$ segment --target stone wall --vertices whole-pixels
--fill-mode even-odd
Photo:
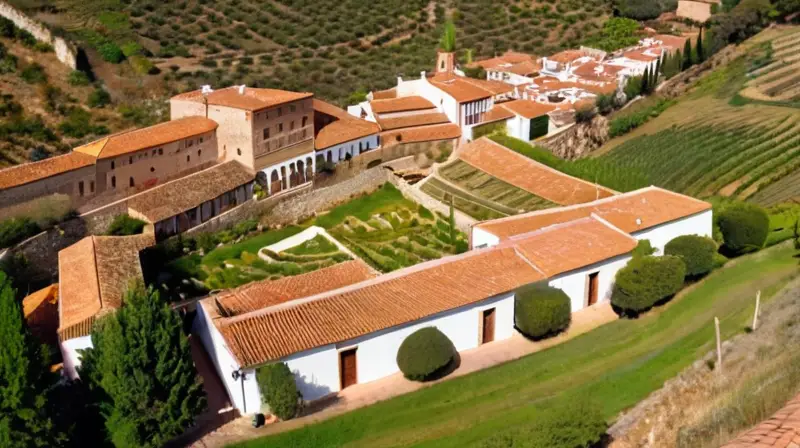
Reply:
[[[0,15],[12,21],[16,26],[29,32],[38,40],[52,45],[58,60],[74,70],[78,68],[78,49],[72,44],[61,37],[54,36],[52,32],[41,23],[29,17],[6,2],[0,0]]]
[[[580,158],[599,148],[609,140],[608,128],[609,124],[607,119],[601,115],[597,115],[590,123],[576,123],[558,134],[536,141],[537,145],[547,148],[556,155],[564,159],[571,160]]]

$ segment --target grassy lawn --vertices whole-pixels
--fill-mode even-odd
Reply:
[[[318,235],[313,238],[297,246],[288,249],[284,252],[294,255],[315,255],[326,254],[336,252],[339,250],[337,246],[330,241],[329,239],[322,235]]]
[[[362,221],[368,221],[374,214],[389,213],[404,209],[415,209],[417,204],[405,198],[399,190],[392,185],[387,183],[378,190],[371,194],[360,197],[337,207],[331,210],[327,213],[317,218],[314,222],[318,226],[329,229],[341,223],[347,218],[352,216]]]
[[[334,446],[365,447],[400,446],[453,447],[480,445],[489,437],[541,417],[560,403],[589,399],[598,405],[608,420],[612,422],[618,413],[641,400],[713,347],[713,318],[720,317],[723,337],[728,338],[744,330],[753,310],[756,291],[762,289],[762,299],[768,300],[798,272],[795,251],[788,245],[781,245],[740,259],[712,274],[703,282],[665,306],[635,320],[618,320],[560,345],[499,366],[452,380],[296,430],[235,445],[239,447],[291,447]]]

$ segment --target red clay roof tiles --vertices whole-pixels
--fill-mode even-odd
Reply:
[[[0,169],[0,189],[16,187],[40,180],[86,167],[93,166],[96,161],[95,157],[78,152],[72,152],[70,153],[49,158],[38,162],[26,163],[14,166],[8,168]]]
[[[419,96],[407,96],[405,97],[391,98],[371,101],[370,104],[373,113],[377,114],[403,112],[417,110],[434,109],[435,107],[431,102],[424,98]]]
[[[426,125],[449,123],[449,120],[444,113],[434,112],[422,113],[389,118],[378,118],[377,120],[382,130],[386,131],[391,130]]]
[[[722,448],[795,448],[800,446],[800,395],[798,395],[783,408],[777,412],[769,419],[749,430],[742,433],[735,439],[722,446]]]
[[[216,105],[229,107],[251,111],[255,111],[291,102],[313,97],[313,93],[305,92],[295,92],[273,89],[245,87],[242,94],[238,85],[226,88],[215,90],[206,96],[209,105]],[[203,103],[204,99],[201,90],[196,90],[174,96],[171,100],[189,101]]]

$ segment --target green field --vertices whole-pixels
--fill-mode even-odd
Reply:
[[[448,220],[407,199],[392,185],[388,183],[375,192],[352,201],[336,208],[308,223],[324,227],[338,241],[342,243],[369,264],[381,272],[387,272],[444,256],[467,251],[467,237],[456,229],[452,237]]]
[[[633,406],[713,347],[714,334],[713,321],[715,316],[720,318],[723,338],[728,338],[743,331],[752,315],[756,290],[762,290],[762,299],[768,300],[791,279],[798,275],[795,251],[785,244],[737,260],[709,276],[704,282],[667,305],[635,320],[618,320],[557,346],[499,366],[461,377],[292,431],[234,445],[238,447],[329,446],[364,447],[409,446],[432,447],[495,446],[484,444],[486,440],[517,426],[524,426],[548,413],[559,403],[588,399],[602,407],[602,412],[610,422],[621,411]]]

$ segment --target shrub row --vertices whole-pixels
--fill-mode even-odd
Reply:
[[[655,256],[645,256],[634,258],[623,268],[617,272],[611,299],[612,304],[622,315],[635,316],[677,293],[683,287],[686,271],[686,266],[680,257],[668,255],[659,257]]]
[[[523,288],[515,293],[515,325],[520,332],[533,339],[542,339],[556,334],[564,330],[569,326],[571,319],[571,309],[570,300],[564,291],[549,286],[543,283],[537,283]]]

